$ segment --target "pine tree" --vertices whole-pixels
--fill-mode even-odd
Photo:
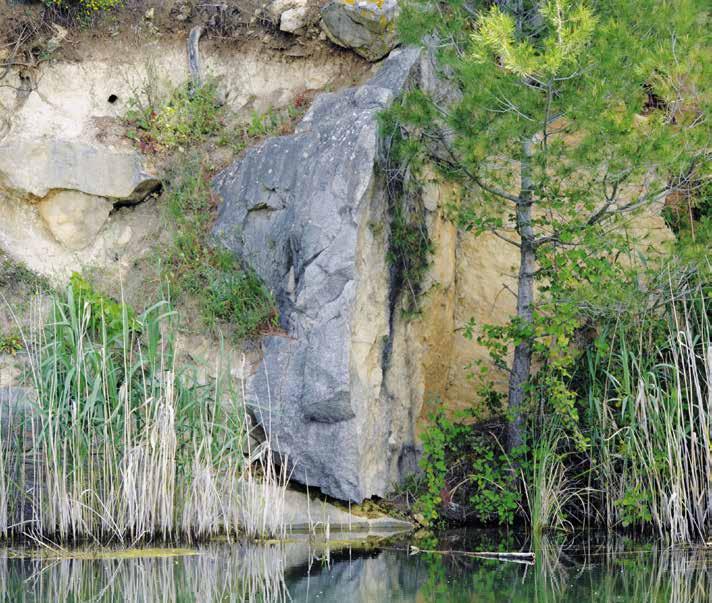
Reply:
[[[612,264],[610,258],[622,250],[624,238],[615,236],[624,220],[641,209],[661,201],[678,188],[703,183],[710,175],[710,52],[707,9],[700,0],[548,0],[533,4],[520,0],[474,5],[465,1],[408,0],[400,17],[401,36],[408,43],[424,43],[435,55],[439,76],[450,94],[409,93],[392,111],[388,119],[408,132],[411,155],[436,164],[445,178],[459,182],[463,197],[456,210],[459,225],[477,235],[488,231],[518,248],[517,311],[505,329],[487,328],[497,362],[503,362],[513,347],[513,357],[508,367],[509,447],[520,446],[523,436],[523,417],[535,350],[566,346],[576,322],[576,308],[558,308],[558,319],[542,308],[561,289],[583,280],[600,281]],[[575,421],[572,394],[552,382],[550,392],[555,410]],[[542,295],[535,300],[535,280],[540,278]],[[566,375],[566,361],[560,361],[559,377]]]

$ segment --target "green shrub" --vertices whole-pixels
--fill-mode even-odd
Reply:
[[[417,498],[416,509],[429,524],[441,524],[444,518],[458,516],[462,520],[511,525],[522,505],[519,477],[513,469],[514,464],[521,464],[524,450],[513,451],[511,457],[507,455],[499,444],[499,439],[493,431],[480,428],[472,423],[472,417],[464,414],[454,420],[449,418],[440,410],[430,416],[430,425],[423,435],[423,455],[420,463],[425,475],[423,487]]]
[[[70,278],[69,293],[80,307],[84,307],[88,321],[88,328],[93,334],[98,334],[105,330],[110,340],[122,335],[124,326],[133,331],[138,332],[142,328],[134,310],[126,304],[118,302],[95,291],[92,285],[79,274],[75,272]]]
[[[144,151],[170,150],[202,142],[208,137],[219,132],[223,126],[222,119],[222,108],[217,98],[217,84],[213,81],[209,81],[202,86],[194,89],[190,81],[176,88],[167,100],[159,106],[146,105],[138,98],[131,99],[131,107],[126,116],[127,123],[129,127],[128,136],[140,143]]]
[[[52,7],[63,8],[77,6],[87,12],[94,12],[112,9],[124,4],[124,0],[43,0],[46,5]]]
[[[272,297],[260,279],[252,270],[245,268],[239,270],[233,257],[225,257],[229,254],[219,253],[218,268],[211,266],[207,268],[205,276],[207,288],[203,302],[207,316],[228,322],[234,327],[236,337],[241,338],[252,336],[266,326],[276,326],[276,311]]]

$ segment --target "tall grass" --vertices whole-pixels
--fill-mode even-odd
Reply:
[[[567,508],[580,503],[582,499],[580,489],[569,476],[570,469],[566,464],[566,453],[561,453],[560,449],[565,447],[566,434],[561,426],[553,420],[547,420],[540,430],[538,439],[532,450],[530,467],[526,473],[522,470],[522,483],[527,510],[528,521],[534,538],[539,538],[545,530],[556,530],[567,531],[572,529],[573,525],[567,518]]]
[[[685,297],[667,301],[667,332],[662,338],[651,333],[661,322],[644,323],[634,340],[629,330],[617,329],[610,334],[606,351],[589,354],[589,412],[591,424],[591,465],[602,499],[603,519],[608,527],[652,525],[659,535],[676,542],[688,542],[706,538],[712,531],[712,360],[711,322],[706,288],[700,283]]]
[[[177,366],[175,314],[167,302],[158,303],[136,318],[125,305],[90,296],[71,286],[64,297],[55,296],[49,318],[26,334],[35,397],[21,420],[7,420],[0,449],[0,533],[5,537],[19,534],[59,542],[76,542],[87,538],[125,543],[139,540],[204,539],[218,535],[283,536],[283,493],[287,479],[284,471],[277,469],[268,443],[250,448],[247,414],[228,367],[219,367],[213,383],[200,382],[198,371]]]

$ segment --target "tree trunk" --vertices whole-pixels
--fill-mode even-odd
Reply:
[[[536,267],[535,238],[532,223],[532,207],[533,203],[532,182],[532,142],[526,139],[522,144],[522,157],[520,161],[521,181],[521,188],[516,207],[516,216],[517,230],[521,240],[517,295],[517,317],[522,326],[532,325],[533,316],[534,276]],[[509,381],[508,402],[510,417],[507,433],[509,451],[523,444],[524,423],[523,412],[527,384],[530,378],[532,354],[532,341],[526,337],[515,348]]]

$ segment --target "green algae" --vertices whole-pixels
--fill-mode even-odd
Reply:
[[[87,560],[94,560],[111,559],[118,560],[181,557],[197,555],[199,551],[195,549],[183,547],[151,547],[129,548],[108,548],[104,547],[96,548],[85,547],[77,548],[62,548],[55,545],[44,545],[40,547],[30,547],[10,548],[3,551],[5,557],[13,559],[31,559],[54,560],[64,559]]]

